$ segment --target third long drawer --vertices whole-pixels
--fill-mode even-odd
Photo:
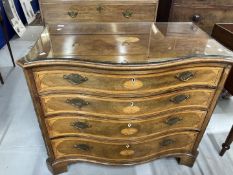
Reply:
[[[80,115],[72,116],[59,116],[47,118],[45,120],[47,128],[50,138],[62,137],[71,136],[83,136],[97,138],[114,139],[138,139],[151,136],[160,135],[164,133],[170,132],[174,132],[179,130],[187,130],[200,131],[204,120],[206,115],[206,111],[190,110],[184,110],[186,111],[174,112],[169,114],[158,116],[154,116],[150,118],[133,120],[115,120],[99,118],[79,116]]]

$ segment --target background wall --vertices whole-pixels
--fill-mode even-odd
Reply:
[[[2,1],[0,0],[1,16],[2,14],[3,18],[5,24],[7,28],[8,33],[8,37],[11,38],[15,35],[14,29],[12,27],[8,19],[7,18],[6,14],[3,7]],[[23,23],[26,24],[26,19],[24,15],[23,10],[19,1],[20,0],[14,0],[15,4],[18,14],[20,17]],[[0,48],[2,48],[5,44],[5,40],[3,34],[2,28],[0,26]],[[33,0],[32,2],[32,6],[35,12],[36,12],[40,9],[39,8],[38,0]]]

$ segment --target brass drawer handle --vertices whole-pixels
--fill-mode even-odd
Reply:
[[[188,95],[182,94],[177,96],[176,96],[170,99],[170,101],[176,104],[178,104],[184,101],[185,101],[191,97]]]
[[[66,102],[67,103],[72,105],[73,106],[81,108],[89,104],[89,103],[79,98],[76,98],[72,99],[67,99]]]
[[[160,143],[160,147],[165,147],[171,145],[175,143],[175,141],[171,139],[166,139],[164,140]]]
[[[64,75],[63,78],[72,84],[77,85],[85,82],[89,80],[88,79],[87,77],[84,77],[78,74],[70,74],[68,75]]]
[[[71,127],[72,126],[76,129],[84,129],[91,128],[91,124],[90,126],[88,123],[77,121],[78,122],[71,123]]]
[[[101,12],[105,9],[100,5],[95,9],[100,13],[103,13]]]
[[[165,122],[165,124],[166,124],[170,126],[174,125],[183,120],[182,118],[178,117],[170,117],[172,118],[168,118]]]
[[[183,72],[176,75],[176,78],[180,80],[181,81],[185,82],[193,78],[194,78],[194,73],[193,73],[189,71],[185,71],[187,72]]]
[[[71,10],[66,13],[72,18],[76,18],[78,15],[78,11],[76,10]]]
[[[75,146],[74,144],[74,148],[75,148],[82,151],[90,151],[92,149],[89,145],[85,144],[76,144]]]
[[[71,10],[66,13],[72,18],[76,18],[78,15],[78,10]]]
[[[192,21],[196,23],[200,22],[201,18],[202,17],[198,14],[196,14],[192,16]]]
[[[131,10],[127,9],[126,11],[122,12],[123,16],[126,18],[128,18],[132,17],[133,13]]]

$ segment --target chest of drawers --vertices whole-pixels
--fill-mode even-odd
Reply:
[[[177,21],[175,22],[181,21],[179,22],[191,21],[195,22],[195,23],[209,34],[211,34],[213,28],[215,23],[223,22],[221,23],[233,22],[233,1],[231,0],[179,0],[174,0],[172,4],[172,6],[170,16],[170,21]]]
[[[157,12],[158,0],[148,0],[144,1],[140,0],[118,0],[114,1],[110,0],[103,0],[99,1],[93,0],[70,0],[66,1],[60,0],[40,0],[40,7],[43,19],[46,24],[62,24],[66,23],[87,22],[128,22],[151,21],[155,21]]]
[[[85,161],[113,165],[130,165],[145,162],[163,157],[172,156],[178,159],[180,164],[192,166],[198,153],[197,149],[214,109],[216,102],[231,68],[233,54],[214,40],[210,38],[196,26],[191,23],[109,23],[89,24],[85,23],[64,25],[63,27],[56,25],[51,25],[45,29],[37,43],[25,57],[17,62],[24,70],[49,156],[47,162],[50,169],[55,175],[67,170],[67,165],[80,161]]]

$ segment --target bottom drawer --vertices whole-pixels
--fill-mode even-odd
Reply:
[[[98,161],[114,163],[116,162],[124,164],[132,163],[137,161],[149,159],[157,156],[166,155],[170,155],[173,153],[180,153],[191,152],[195,140],[198,133],[194,132],[179,132],[181,133],[176,133],[159,137],[153,139],[134,142],[133,141],[116,143],[108,143],[108,142],[92,140],[72,137],[66,138],[56,139],[52,140],[52,145],[55,156],[56,159],[63,158],[71,157],[75,159],[81,159]]]

